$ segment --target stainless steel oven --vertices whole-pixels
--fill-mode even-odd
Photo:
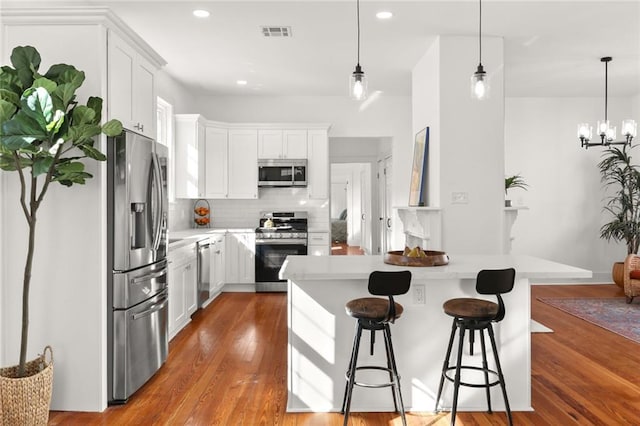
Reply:
[[[307,217],[306,212],[275,212],[273,213],[263,213],[260,222],[260,227],[256,229],[255,279],[257,292],[286,292],[286,281],[278,279],[279,271],[288,255],[307,255]]]

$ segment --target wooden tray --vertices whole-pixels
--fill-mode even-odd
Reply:
[[[393,251],[387,252],[384,256],[384,263],[402,266],[413,266],[420,267],[441,266],[449,263],[449,257],[445,252],[439,251],[433,251],[425,250],[426,257],[412,257],[404,256],[402,251]]]

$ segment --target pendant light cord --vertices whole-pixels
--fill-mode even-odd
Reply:
[[[608,61],[605,61],[605,121],[609,120],[608,119],[607,115],[608,105]]]
[[[481,65],[482,53],[482,45],[481,41],[482,31],[482,0],[479,0],[479,34],[478,38],[479,42],[479,62]]]
[[[357,0],[357,63],[359,66],[360,48],[360,8],[359,3],[360,5],[360,0]]]

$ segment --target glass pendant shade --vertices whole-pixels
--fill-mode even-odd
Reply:
[[[479,100],[487,99],[489,96],[489,88],[490,90],[489,80],[487,75],[483,68],[482,64],[479,64],[476,71],[471,78],[471,96]]]
[[[587,123],[582,123],[578,124],[578,136],[581,140],[590,141],[592,138],[592,127]]]
[[[622,127],[621,131],[623,136],[635,138],[637,135],[637,124],[635,120],[629,119],[625,119],[622,123]]]
[[[355,70],[350,77],[350,83],[349,90],[351,98],[358,100],[362,100],[366,98],[367,94],[367,79],[359,64],[357,64]]]

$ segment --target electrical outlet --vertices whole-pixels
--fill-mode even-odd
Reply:
[[[453,192],[451,193],[452,197],[452,204],[468,204],[469,200],[468,199],[468,193],[466,192]]]
[[[413,303],[416,304],[425,304],[425,285],[423,284],[415,284],[412,286],[413,290]]]

